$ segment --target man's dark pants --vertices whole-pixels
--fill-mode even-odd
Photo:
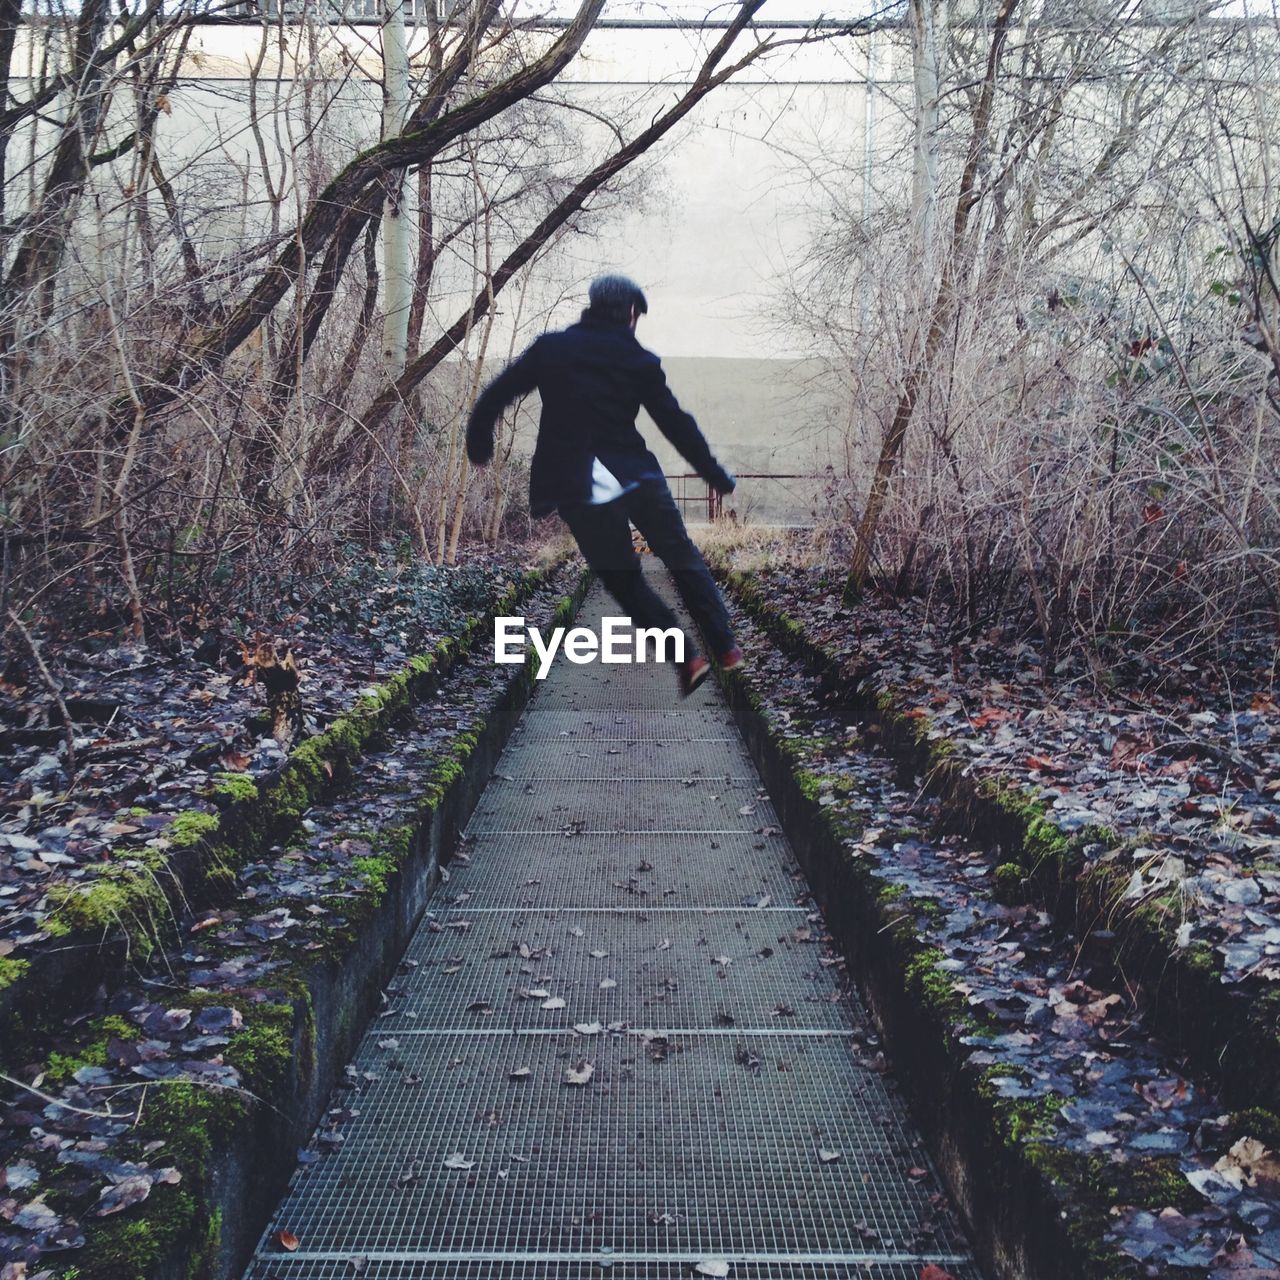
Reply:
[[[636,488],[607,504],[563,506],[558,509],[574,536],[588,564],[637,627],[679,628],[678,618],[646,582],[629,528],[633,523],[674,577],[680,594],[715,656],[722,655],[734,647],[733,633],[723,599],[701,555],[688,536],[682,518],[665,480],[645,479]],[[698,646],[686,646],[686,656],[690,656]]]

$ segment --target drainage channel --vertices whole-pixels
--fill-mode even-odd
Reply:
[[[598,1275],[643,1280],[702,1274],[777,1280],[916,1280],[930,1264],[964,1280],[980,1276],[880,1056],[864,1010],[844,980],[802,877],[723,699],[712,681],[678,706],[671,669],[652,665],[573,665],[561,659],[534,695],[470,821],[445,883],[409,946],[397,978],[256,1252],[245,1280],[579,1280]],[[579,620],[592,627],[613,605],[597,585]]]

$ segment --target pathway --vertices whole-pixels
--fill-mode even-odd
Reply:
[[[246,1277],[254,1280],[538,1280],[657,1280],[708,1273],[743,1280],[917,1280],[930,1262],[961,1280],[978,1280],[964,1241],[936,1200],[937,1183],[899,1100],[879,1071],[864,1011],[840,981],[798,868],[723,699],[712,681],[680,705],[668,667],[573,665],[559,658],[533,698],[476,810],[450,875],[410,945],[386,1013],[368,1031],[312,1162],[301,1165]],[[613,605],[597,585],[579,620],[592,627]]]

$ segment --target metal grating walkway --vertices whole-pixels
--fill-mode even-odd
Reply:
[[[929,1262],[964,1280],[979,1276],[940,1196],[930,1163],[878,1065],[862,1007],[843,983],[800,874],[729,713],[712,681],[677,705],[672,670],[652,665],[574,665],[559,659],[537,691],[474,815],[449,878],[412,941],[384,1013],[370,1029],[315,1148],[325,1154],[301,1166],[260,1245],[246,1280],[530,1280],[663,1280],[711,1273],[747,1280],[916,1280]],[[590,626],[613,604],[595,587],[579,620]],[[586,1084],[565,1083],[586,1062],[593,1070]],[[277,1243],[281,1231],[299,1238],[291,1253]]]

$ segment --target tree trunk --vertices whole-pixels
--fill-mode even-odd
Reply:
[[[978,181],[980,161],[988,147],[995,89],[1003,49],[1018,0],[1002,0],[994,21],[993,33],[978,101],[975,107],[965,165],[961,176],[954,220],[941,279],[930,310],[929,324],[922,349],[908,366],[890,426],[886,431],[858,529],[844,594],[848,603],[860,598],[863,591],[888,490],[921,391],[944,338],[951,328],[959,307],[959,286],[967,274],[966,241],[971,214],[981,197]]]

